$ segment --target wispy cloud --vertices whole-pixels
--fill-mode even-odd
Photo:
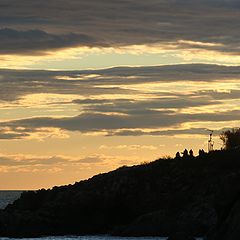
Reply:
[[[12,139],[31,138],[42,139],[46,137],[57,137],[62,138],[67,137],[66,131],[77,131],[83,133],[97,133],[108,136],[117,135],[160,135],[195,134],[199,129],[200,122],[204,125],[218,123],[224,123],[238,121],[240,112],[236,100],[240,98],[239,80],[240,68],[214,65],[195,64],[179,65],[148,67],[124,67],[99,70],[73,71],[42,71],[0,70],[0,82],[2,87],[0,91],[1,107],[0,139]],[[26,115],[24,108],[28,108]]]
[[[88,157],[75,158],[68,156],[42,156],[20,155],[8,155],[0,154],[0,172],[40,172],[44,171],[52,173],[56,170],[58,172],[70,167],[88,168],[92,164],[96,165],[99,164],[105,164],[114,165],[114,163],[110,161],[108,163],[109,157],[105,156],[96,155]]]
[[[240,70],[240,66],[232,67],[202,64],[187,64],[185,65],[177,65],[146,67],[119,67],[100,70],[70,71],[43,71],[21,70],[0,70],[0,82],[1,86],[0,93],[0,100],[15,100],[25,95],[41,93],[62,94],[77,94],[85,96],[91,96],[113,94],[133,94],[137,91],[129,87],[138,84],[169,83],[173,83],[185,81],[204,82],[235,80],[239,78]],[[96,77],[88,78],[89,74]]]

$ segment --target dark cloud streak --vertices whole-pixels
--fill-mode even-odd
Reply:
[[[50,51],[56,49],[78,46],[87,46],[92,47],[96,45],[102,45],[90,36],[83,34],[75,34],[71,33],[63,35],[52,34],[39,30],[18,31],[12,29],[6,28],[4,29],[0,29],[0,45],[2,46],[0,50],[0,54],[21,54],[25,55],[38,54],[44,54],[45,51]]]
[[[189,114],[169,112],[149,111],[147,115],[145,112],[141,113],[132,113],[128,115],[124,116],[120,115],[112,115],[92,113],[85,113],[75,117],[61,118],[55,118],[45,117],[24,119],[20,120],[3,123],[0,125],[3,127],[7,127],[11,128],[22,127],[32,129],[38,129],[43,127],[52,128],[59,128],[65,130],[71,131],[90,132],[100,132],[105,130],[110,132],[114,130],[125,129],[138,129],[140,128],[147,129],[167,127],[179,127],[182,123],[204,121],[209,122],[213,122],[234,121],[239,120],[240,110],[235,110],[231,111],[224,111],[212,113],[207,113]]]
[[[234,67],[200,64],[161,66],[149,67],[124,67],[96,70],[74,71],[38,71],[16,70],[0,70],[0,99],[3,104],[2,111],[6,111],[4,104],[16,104],[16,108],[21,107],[21,98],[25,97],[30,94],[37,94],[41,93],[50,94],[50,100],[43,108],[43,116],[49,116],[48,111],[44,112],[47,104],[52,107],[54,103],[58,108],[65,107],[61,117],[36,117],[5,121],[0,123],[0,139],[18,139],[28,137],[35,133],[47,131],[43,128],[57,128],[68,131],[91,132],[102,132],[107,135],[134,134],[132,135],[144,134],[138,129],[149,129],[153,134],[160,135],[164,133],[158,130],[164,128],[182,128],[185,123],[238,121],[240,113],[236,103],[240,98],[240,91],[238,85],[240,73],[240,67]],[[79,106],[79,110],[74,117],[63,117],[67,107],[63,104],[74,105],[75,110]],[[72,98],[64,102],[51,100],[51,94],[57,94],[57,100],[61,98],[61,94],[68,95]],[[153,91],[146,89],[143,84],[150,84],[158,86]],[[218,86],[223,83],[227,85],[229,80],[229,88],[218,91]],[[213,85],[215,90],[206,89],[207,82]],[[187,86],[192,86],[191,91],[184,91]],[[165,90],[161,92],[161,84],[165,85]],[[183,85],[175,90],[176,83]],[[165,133],[170,135],[174,133],[169,130]],[[173,83],[173,87],[166,88],[169,84]],[[209,109],[213,109],[212,113],[208,113]],[[179,135],[186,133],[179,131]],[[138,91],[133,89],[138,86]],[[28,107],[33,107],[30,102]],[[113,98],[116,93],[117,97]],[[153,133],[152,129],[156,129]]]
[[[239,5],[238,1],[232,0],[227,1],[221,0],[210,0],[206,1],[190,0],[176,0],[172,1],[160,0],[156,1],[152,0],[147,1],[137,0],[116,1],[108,0],[99,2],[98,0],[86,1],[68,0],[70,1],[58,0],[43,1],[15,0],[0,0],[0,17],[1,26],[9,31],[15,32],[9,40],[13,45],[15,42],[15,49],[10,49],[8,42],[4,40],[3,32],[7,30],[1,30],[0,38],[0,42],[5,53],[31,54],[45,50],[76,46],[126,46],[136,44],[146,44],[159,43],[167,45],[175,45],[176,48],[195,48],[212,50],[235,55],[239,55],[239,44],[240,34],[238,30],[240,26],[239,19],[240,18]],[[196,42],[211,43],[211,45],[201,45],[184,42],[178,42],[182,40]],[[24,43],[29,40],[29,35],[31,35],[31,43],[28,47]],[[38,31],[31,31],[36,28]]]

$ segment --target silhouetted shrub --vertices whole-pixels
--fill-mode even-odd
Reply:
[[[220,138],[223,142],[224,148],[227,150],[232,149],[238,147],[240,147],[240,128],[233,128],[233,129],[225,131],[221,133]]]

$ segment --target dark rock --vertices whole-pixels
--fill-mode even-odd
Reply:
[[[178,232],[176,233],[171,235],[166,239],[169,240],[194,240],[196,239],[192,236],[186,233]]]
[[[144,235],[151,236],[168,236],[177,231],[180,232],[186,232],[194,236],[201,236],[202,234],[207,232],[209,228],[217,223],[217,215],[213,207],[209,206],[206,203],[196,202],[185,208],[173,213],[168,209],[151,213],[146,214],[138,218],[133,222],[114,233],[115,235],[128,236],[140,236]]]
[[[220,221],[217,227],[213,231],[208,234],[208,240],[239,240],[240,238],[240,199],[238,198],[232,205],[227,213],[226,217]]]

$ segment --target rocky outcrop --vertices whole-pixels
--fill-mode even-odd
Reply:
[[[51,190],[44,190],[24,192],[19,199],[0,212],[0,236],[27,237],[49,235],[59,235],[74,234],[78,235],[93,234],[107,234],[127,236],[170,236],[174,233],[183,233],[189,236],[204,236],[208,234],[209,239],[228,240],[232,238],[216,238],[219,229],[225,229],[221,236],[232,232],[232,226],[237,232],[237,223],[239,208],[237,201],[240,191],[240,165],[239,152],[233,151],[217,151],[194,158],[161,159],[151,163],[132,167],[124,167],[108,173],[98,175],[88,180],[79,182],[69,186],[55,187]]]
[[[119,229],[118,232],[115,232],[115,235],[128,236],[166,236],[170,236],[174,233],[184,233],[190,236],[201,236],[209,230],[212,226],[216,225],[217,221],[217,214],[214,208],[206,203],[195,202],[190,206],[184,208],[180,208],[177,212],[172,212],[171,209],[164,209],[160,211],[149,213],[139,217],[132,223],[122,229]]]
[[[194,240],[197,239],[192,236],[184,232],[178,232],[173,234],[172,234],[166,239],[169,240]]]
[[[218,224],[214,230],[208,234],[208,238],[206,239],[213,240],[239,240],[240,238],[240,198],[239,198],[235,201],[234,201],[232,205],[227,209],[226,208],[226,213],[224,217],[218,223]]]

